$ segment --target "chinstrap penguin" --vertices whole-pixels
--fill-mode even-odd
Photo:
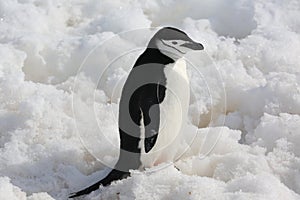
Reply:
[[[71,194],[70,198],[80,196],[91,192],[98,189],[100,185],[107,186],[112,182],[130,176],[129,170],[150,167],[161,162],[172,161],[173,157],[168,148],[177,137],[187,116],[189,101],[189,82],[186,70],[186,64],[183,57],[187,52],[197,50],[204,50],[203,45],[192,40],[187,34],[180,30],[172,27],[164,27],[155,34],[150,41],[146,49],[138,58],[129,74],[122,91],[119,108],[119,119],[120,153],[119,158],[114,168],[105,178],[81,191]]]

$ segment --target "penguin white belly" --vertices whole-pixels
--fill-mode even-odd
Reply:
[[[173,161],[177,150],[176,146],[178,143],[178,137],[181,132],[182,126],[186,124],[188,111],[190,92],[189,83],[187,74],[186,69],[186,64],[185,59],[181,58],[172,65],[167,65],[164,70],[166,78],[166,87],[165,96],[163,102],[159,104],[160,110],[160,124],[158,136],[155,144],[151,150],[147,153],[142,149],[141,161],[144,167],[151,167],[162,162],[168,162]]]

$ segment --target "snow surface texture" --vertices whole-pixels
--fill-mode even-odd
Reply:
[[[191,72],[191,86],[193,90],[189,112],[190,126],[183,134],[183,140],[192,137],[191,132],[197,130],[197,136],[185,155],[171,165],[165,163],[143,172],[132,170],[132,177],[116,182],[85,197],[90,200],[103,199],[195,199],[300,199],[300,4],[298,0],[204,0],[200,1],[162,0],[137,1],[81,0],[2,0],[0,6],[0,200],[37,200],[66,199],[68,194],[89,185],[107,173],[106,166],[98,162],[96,158],[109,163],[114,163],[118,155],[118,136],[116,116],[120,89],[132,64],[139,52],[130,55],[127,61],[119,60],[123,67],[116,67],[104,75],[100,88],[92,76],[96,70],[104,71],[104,63],[119,55],[121,49],[131,49],[146,43],[152,34],[124,39],[115,35],[122,31],[168,25],[179,27],[205,46],[205,52],[215,63],[216,68],[212,67],[202,54],[193,54],[189,57],[205,77],[200,78]],[[77,72],[84,59],[95,46],[113,37],[118,43],[97,53],[98,59],[89,59],[91,68],[85,75]],[[93,123],[95,118],[110,143],[105,140]],[[212,103],[207,95],[203,78],[209,86]],[[211,152],[208,145],[217,139],[217,143]],[[85,132],[85,142],[80,139],[78,132]],[[223,80],[220,84],[216,69]],[[219,87],[224,84],[225,93]],[[74,82],[79,83],[75,91]],[[212,109],[214,113],[211,121]]]

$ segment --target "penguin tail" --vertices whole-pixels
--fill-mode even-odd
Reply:
[[[70,194],[69,198],[72,198],[91,193],[91,192],[96,190],[100,188],[99,187],[100,185],[105,186],[109,185],[114,181],[122,179],[127,177],[131,174],[129,172],[125,172],[114,169],[105,177],[105,178],[86,188],[80,191],[76,192]]]

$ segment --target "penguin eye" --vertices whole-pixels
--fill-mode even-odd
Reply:
[[[172,41],[172,45],[173,44],[175,45],[179,43],[175,41]]]

